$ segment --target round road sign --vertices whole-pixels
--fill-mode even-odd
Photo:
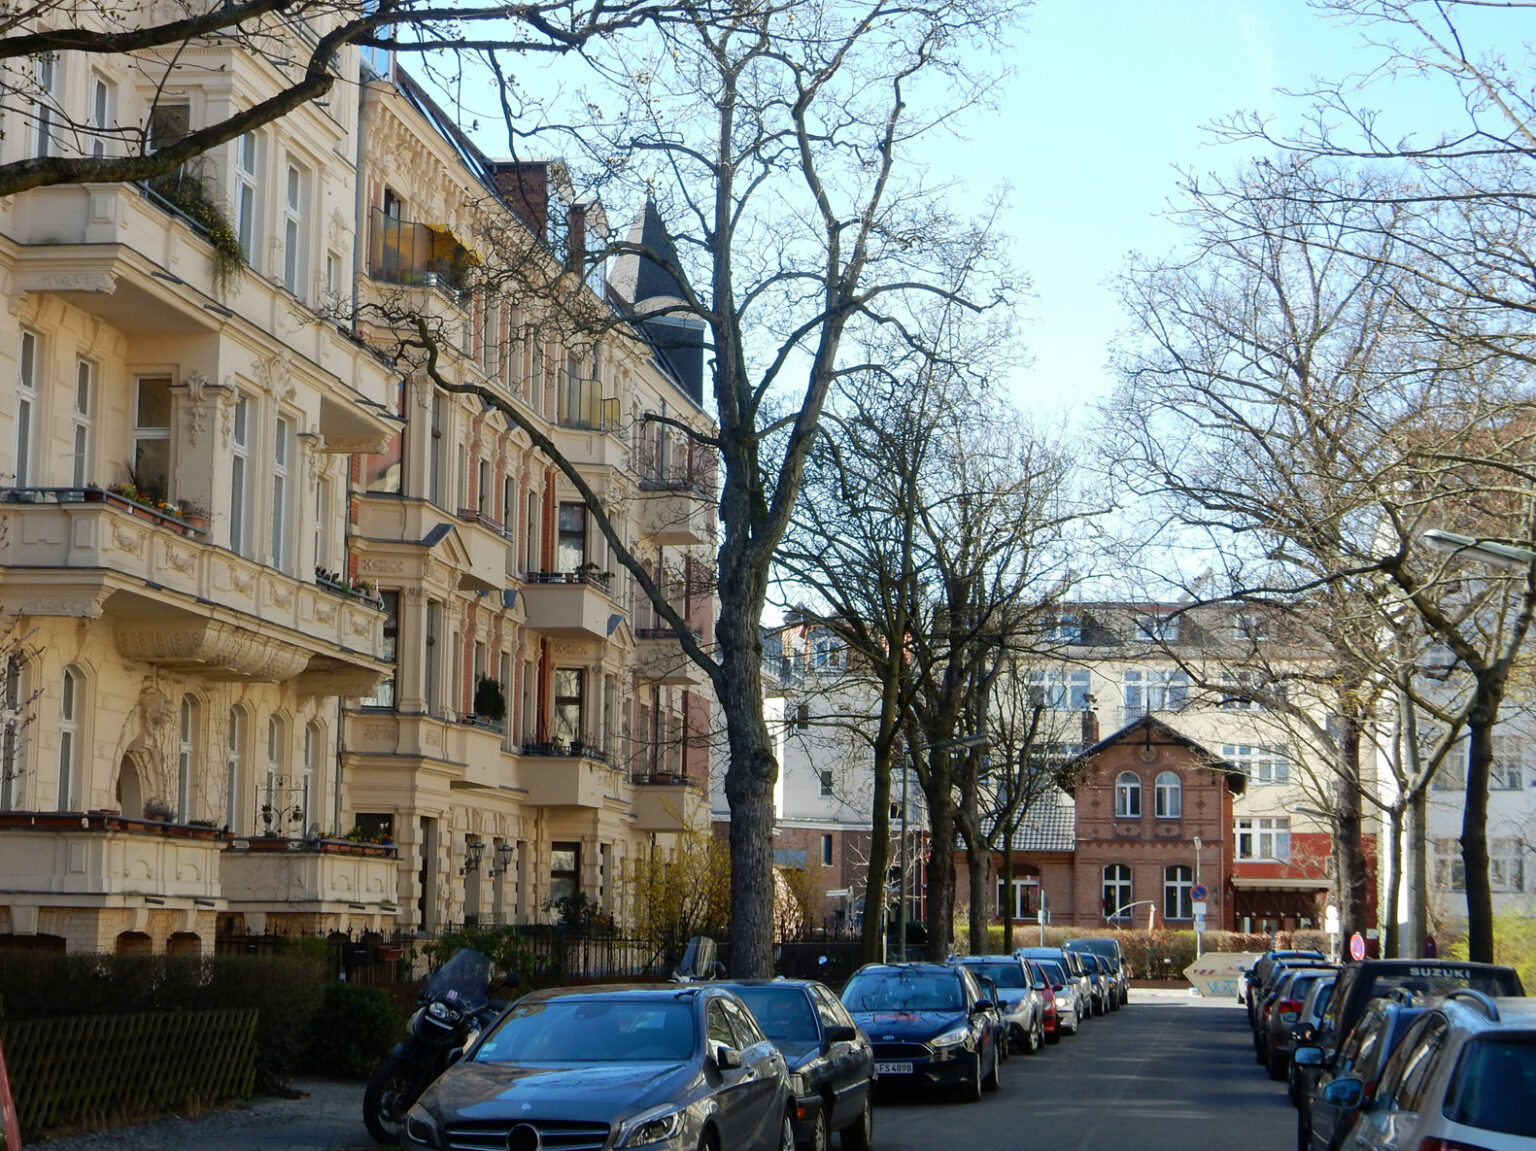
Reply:
[[[1207,899],[1208,891],[1204,885],[1197,885],[1191,888],[1190,896],[1193,901],[1203,901]]]
[[[1364,960],[1366,953],[1366,946],[1364,938],[1358,931],[1351,935],[1349,943],[1349,952],[1352,959],[1358,962]]]

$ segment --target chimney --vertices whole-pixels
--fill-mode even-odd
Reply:
[[[567,236],[566,269],[578,275],[582,274],[587,250],[587,206],[583,204],[572,204],[567,210]]]
[[[494,161],[491,167],[497,186],[514,212],[541,242],[548,241],[549,175],[549,161]]]

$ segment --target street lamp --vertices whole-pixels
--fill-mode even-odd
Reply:
[[[1439,529],[1431,529],[1422,533],[1420,539],[1433,550],[1458,554],[1465,554],[1470,558],[1489,566],[1513,570],[1526,570],[1536,561],[1536,552],[1530,549],[1472,537]]]
[[[1105,915],[1106,922],[1113,924],[1116,920],[1120,919],[1122,915],[1137,906],[1145,905],[1150,906],[1155,906],[1156,900],[1137,900],[1123,905],[1117,908],[1113,913],[1109,913]]]

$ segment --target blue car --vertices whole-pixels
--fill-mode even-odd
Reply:
[[[993,1006],[973,974],[964,967],[925,963],[869,964],[856,971],[842,990],[842,1002],[873,1043],[876,1075],[881,1087],[905,1084],[953,1089],[966,1101],[980,1101],[983,1090],[998,1089],[1000,1055],[993,1023]]]

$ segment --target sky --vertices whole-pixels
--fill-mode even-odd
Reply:
[[[1037,0],[1013,54],[1014,75],[1007,83],[999,112],[979,120],[973,142],[1008,140],[1007,148],[970,148],[968,154],[998,157],[969,178],[978,192],[1005,180],[1013,189],[1003,227],[1013,239],[1014,260],[1031,278],[1034,296],[1022,309],[1022,336],[1034,360],[1013,370],[1011,382],[1016,403],[1032,413],[1080,416],[1090,402],[1107,394],[1115,382],[1105,365],[1110,342],[1125,320],[1107,282],[1132,250],[1159,256],[1176,246],[1178,231],[1161,216],[1176,193],[1177,167],[1230,174],[1254,149],[1216,142],[1202,127],[1238,109],[1274,112],[1282,123],[1297,124],[1307,104],[1276,89],[1306,90],[1314,76],[1337,77],[1370,68],[1380,59],[1354,28],[1324,19],[1300,0]],[[1385,100],[1420,102],[1400,84],[1383,90]]]

